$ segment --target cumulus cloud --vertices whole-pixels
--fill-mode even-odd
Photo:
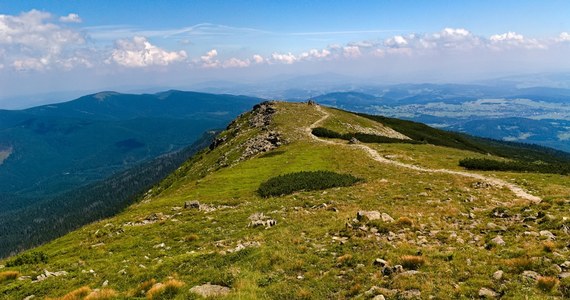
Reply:
[[[79,15],[74,13],[71,13],[66,16],[61,16],[59,19],[60,22],[67,23],[81,23],[82,21],[82,20]]]
[[[201,62],[201,66],[207,68],[215,68],[221,66],[220,61],[216,58],[218,55],[217,49],[213,49],[209,51],[204,55],[200,57]]]
[[[153,45],[144,37],[137,36],[130,39],[125,39],[117,40],[115,44],[115,48],[112,52],[111,57],[106,61],[109,63],[113,62],[119,65],[128,67],[166,66],[173,63],[186,60],[187,56],[186,51],[172,51],[170,52]]]
[[[297,57],[290,52],[286,54],[277,53],[273,53],[271,56],[271,61],[275,63],[292,64],[296,62],[297,61]]]
[[[252,60],[253,58],[253,62],[257,63],[255,64],[260,64],[264,62],[265,62],[265,60],[261,55],[257,54],[255,54],[254,56],[253,54]]]
[[[317,60],[324,59],[330,56],[331,55],[331,51],[327,49],[323,49],[319,51],[318,49],[311,49],[311,50],[301,53],[298,58],[300,60],[311,60],[315,59]]]
[[[236,58],[231,58],[223,62],[223,65],[221,65],[225,68],[241,68],[248,67],[250,64],[250,60],[248,59],[243,60]]]
[[[561,42],[570,41],[570,33],[566,32],[562,32],[559,36],[557,40]]]
[[[360,47],[352,45],[353,46],[347,46],[343,47],[343,55],[346,57],[355,58],[361,56],[361,54]]]
[[[72,59],[76,49],[85,44],[85,37],[80,33],[71,29],[63,27],[51,22],[52,15],[46,12],[36,10],[32,10],[16,16],[8,15],[0,15],[0,45],[5,51],[3,64],[11,65],[17,70],[42,70],[65,65],[65,61]]]

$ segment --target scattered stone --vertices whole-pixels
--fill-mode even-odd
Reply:
[[[152,247],[156,249],[159,248],[164,248],[166,246],[165,243],[162,243],[158,244],[154,246]]]
[[[380,294],[381,295],[378,295],[371,299],[374,300],[385,300],[385,297],[384,296]]]
[[[480,297],[489,299],[490,298],[495,298],[499,297],[499,294],[493,290],[488,288],[483,287],[483,288],[480,289],[478,294],[479,296]]]
[[[17,280],[22,281],[31,279],[31,276],[21,276],[17,278]]]
[[[391,223],[395,221],[391,216],[386,213],[382,213],[381,218],[383,222]]]
[[[530,279],[535,281],[539,279],[540,275],[536,272],[535,271],[525,270],[527,271],[523,271],[522,276],[525,278]]]
[[[218,285],[212,285],[208,283],[207,284],[191,287],[190,292],[194,293],[206,298],[209,297],[218,297],[225,296],[229,294],[231,290],[227,287]]]
[[[277,224],[277,221],[266,216],[262,213],[255,213],[251,215],[247,218],[251,221],[250,222],[247,227],[254,227],[263,226],[267,229],[271,228]]]
[[[118,271],[118,274],[124,275],[128,274],[127,273],[125,269],[120,269],[122,270]]]
[[[284,141],[283,141],[279,132],[273,131],[267,131],[269,132],[264,132],[252,138],[247,140],[244,144],[245,148],[241,156],[238,160],[242,161],[257,154],[270,151],[282,145]]]
[[[96,243],[98,244],[91,245],[91,248],[95,248],[100,247],[105,245],[106,244],[102,242],[100,243]]]
[[[49,271],[44,269],[44,273],[37,276],[36,278],[37,279],[31,282],[39,282],[51,277],[55,277],[64,276],[68,274],[66,271],[62,271],[52,272]]]
[[[419,299],[421,298],[421,294],[420,290],[414,289],[410,290],[408,290],[404,291],[399,294],[399,298],[404,299]]]
[[[0,265],[0,269],[6,268],[5,267],[5,265]]]
[[[564,269],[570,269],[570,261],[565,261],[564,263],[560,264],[560,268],[561,267]]]
[[[546,237],[548,239],[552,240],[556,239],[556,236],[551,232],[547,230],[543,230],[539,232],[540,236],[542,237]]]
[[[388,266],[388,262],[386,260],[378,258],[376,258],[373,263],[373,265],[378,265],[382,267]]]
[[[22,299],[25,300],[30,300],[36,297],[34,296],[36,295],[32,295],[28,296]]]
[[[354,137],[352,137],[348,142],[348,144],[358,144],[359,142],[359,140]]]
[[[540,236],[539,233],[535,232],[525,231],[523,234],[526,236],[533,236],[537,237]]]
[[[238,252],[244,249],[252,247],[259,247],[262,245],[257,241],[250,241],[242,243],[240,242],[235,248],[231,249],[228,249],[227,252],[231,253]]]
[[[307,102],[307,103],[309,106],[313,106],[317,105],[316,101],[312,99],[309,99]]]
[[[194,201],[185,201],[184,204],[184,208],[187,209],[199,209],[200,207],[200,202],[196,200],[192,200]]]
[[[486,189],[492,187],[492,185],[486,182],[483,182],[479,181],[474,183],[473,182],[472,187],[475,189]]]
[[[358,211],[357,214],[357,220],[360,221],[364,220],[365,219],[370,221],[373,220],[378,220],[382,218],[382,214],[380,212],[376,211]]]
[[[380,294],[386,297],[391,298],[395,297],[398,293],[399,291],[396,289],[378,288],[377,291]]]
[[[501,236],[497,236],[490,241],[498,245],[503,246],[507,243],[502,239],[502,237]]]
[[[561,273],[557,276],[561,279],[567,278],[570,277],[570,272],[564,272],[562,273]]]
[[[109,283],[109,282],[110,281],[106,280],[102,283],[102,287],[107,287]]]
[[[501,280],[503,276],[504,272],[501,270],[499,270],[495,272],[494,271],[493,278],[496,280]]]

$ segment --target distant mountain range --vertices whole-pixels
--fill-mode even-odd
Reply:
[[[174,91],[168,91],[163,93],[138,95],[104,92],[90,95],[68,102],[14,111],[0,110],[0,179],[0,212],[17,209],[52,196],[104,178],[110,175],[166,153],[177,151],[193,143],[208,130],[221,129],[239,114],[249,109],[262,99],[253,97]]]

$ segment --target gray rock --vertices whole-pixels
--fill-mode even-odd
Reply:
[[[484,287],[480,289],[478,294],[479,296],[480,297],[489,299],[490,298],[495,298],[499,297],[499,294],[492,290]]]
[[[570,272],[564,272],[562,273],[561,273],[557,276],[561,279],[567,278],[570,277]]]
[[[348,144],[358,144],[359,142],[359,140],[354,137],[353,137],[349,140]]]
[[[390,223],[395,221],[391,216],[386,213],[382,213],[381,216],[382,221],[385,222]]]
[[[564,269],[570,269],[570,261],[565,261],[564,263],[560,264],[560,268],[561,267]]]
[[[196,200],[192,200],[194,201],[185,201],[184,206],[185,209],[199,209],[200,207],[200,202]]]
[[[371,299],[374,300],[385,300],[385,297],[382,295],[378,295],[373,298]]]
[[[503,240],[501,236],[497,236],[490,241],[498,245],[502,246],[506,244],[504,240]]]
[[[357,214],[357,220],[361,221],[364,220],[378,220],[382,218],[382,214],[380,212],[376,211],[358,211]]]
[[[493,278],[496,280],[501,280],[503,276],[504,272],[501,270],[499,270],[495,272],[494,271]]]
[[[409,290],[403,291],[399,294],[399,298],[404,299],[419,299],[421,298],[421,294],[420,290],[414,289],[413,290]]]
[[[35,295],[31,295],[26,297],[22,300],[30,300],[35,298]]]
[[[523,270],[522,276],[525,278],[537,281],[540,276],[537,272],[528,270],[524,271]]]
[[[378,265],[382,267],[388,266],[388,262],[385,260],[378,258],[377,257],[373,263],[374,265]]]
[[[203,297],[218,297],[225,296],[229,294],[231,290],[227,287],[218,285],[212,285],[208,283],[207,284],[191,287],[190,292],[197,294]]]
[[[547,237],[545,238],[550,239],[552,240],[556,239],[556,236],[551,232],[547,230],[543,230],[539,232],[539,233],[541,237]]]

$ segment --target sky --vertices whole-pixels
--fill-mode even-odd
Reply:
[[[244,83],[261,82],[270,78],[325,74],[339,74],[381,83],[428,82],[463,82],[521,74],[570,71],[570,1],[484,1],[380,1],[294,1],[179,1],[109,0],[23,1],[0,0],[0,108],[23,107],[31,103],[27,96],[70,91],[127,90],[148,87],[190,87],[201,82],[220,81]]]

